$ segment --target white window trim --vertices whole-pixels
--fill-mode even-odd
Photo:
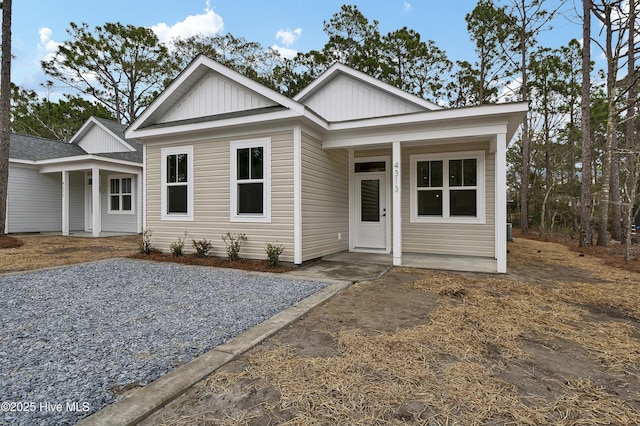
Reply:
[[[108,189],[108,214],[125,214],[129,215],[135,213],[135,197],[135,180],[133,175],[120,174],[120,175],[107,175]],[[120,182],[119,187],[122,192],[122,179],[127,179],[125,178],[131,179],[131,193],[127,194],[119,193],[120,201],[119,205],[122,207],[122,199],[123,195],[131,195],[131,210],[112,210],[111,201],[111,196],[116,194],[111,194],[111,179],[118,179]]]
[[[265,223],[271,223],[271,138],[262,138],[258,139],[230,141],[230,222]],[[238,183],[237,176],[237,149],[262,147],[263,149],[263,214],[237,214],[237,187]]]
[[[172,221],[194,221],[194,198],[193,194],[194,190],[194,169],[193,146],[180,146],[182,147],[161,148],[161,220]],[[170,213],[167,212],[167,199],[166,164],[166,158],[170,155],[177,155],[180,154],[187,154],[187,214]]]
[[[432,154],[418,154],[410,156],[410,222],[415,223],[445,223],[468,224],[486,224],[486,218],[485,151],[467,151],[463,152],[459,152]],[[449,181],[447,175],[449,160],[459,160],[462,159],[477,159],[477,177],[476,194],[477,216],[449,216]],[[418,216],[417,211],[418,207],[417,196],[417,162],[422,161],[434,161],[443,160],[443,190],[443,216]]]

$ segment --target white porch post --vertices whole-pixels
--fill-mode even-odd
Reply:
[[[101,220],[100,189],[100,176],[98,167],[92,167],[92,203],[93,207],[92,224],[92,237],[99,237],[101,230]]]
[[[143,195],[143,175],[142,170],[136,174],[136,190],[137,198],[136,196],[137,212],[137,233],[139,234],[143,232],[143,218],[144,214]]]
[[[506,211],[506,194],[507,190],[506,183],[506,148],[507,142],[505,133],[497,133],[496,138],[495,164],[495,255],[497,262],[497,273],[507,273],[507,252],[506,229],[507,224]]]
[[[402,216],[401,193],[402,170],[401,167],[401,143],[397,141],[392,144],[392,201],[393,213],[392,217],[393,235],[393,240],[392,244],[393,248],[393,266],[402,266]]]
[[[70,231],[69,222],[69,171],[61,171],[62,187],[62,235],[68,236]]]

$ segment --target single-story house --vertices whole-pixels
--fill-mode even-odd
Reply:
[[[124,137],[126,126],[104,119],[91,117],[69,142],[65,142],[16,134],[10,135],[10,149],[6,233],[61,232],[64,236],[76,232],[89,232],[96,237],[107,232],[126,233],[140,233],[142,229],[142,152],[140,144]]]
[[[263,259],[265,242],[277,241],[286,247],[281,260],[298,263],[343,251],[392,254],[394,265],[402,265],[405,253],[479,257],[492,260],[496,272],[506,272],[506,148],[529,109],[527,102],[446,109],[341,64],[335,64],[293,98],[289,98],[206,57],[198,56],[127,129],[125,137],[142,142],[144,155],[144,228],[152,231],[152,245],[165,251],[187,231],[189,239],[212,239],[215,254],[224,255],[225,248],[219,236],[227,232],[247,234],[241,255],[250,258]]]

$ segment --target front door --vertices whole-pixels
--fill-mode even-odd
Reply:
[[[355,175],[355,248],[372,249],[386,249],[386,226],[387,220],[386,216],[387,212],[386,207],[386,173],[363,173]]]

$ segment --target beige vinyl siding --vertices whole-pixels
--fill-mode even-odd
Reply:
[[[302,139],[302,186],[302,261],[308,260],[349,249],[349,197],[348,152],[344,150],[323,150],[320,141],[304,133]],[[338,241],[338,233],[342,235]]]
[[[62,231],[61,173],[40,174],[37,168],[12,164],[9,166],[8,185],[7,218],[8,223],[7,232],[13,233],[22,232],[35,232]]]
[[[488,143],[478,144],[471,143],[422,147],[402,148],[402,206],[403,230],[402,246],[403,252],[461,255],[488,257],[495,257],[494,220],[494,187],[495,155],[488,151]],[[410,223],[410,155],[415,154],[461,152],[474,150],[485,150],[485,193],[486,223],[482,224]]]
[[[187,232],[185,247],[188,253],[193,251],[191,244],[192,239],[207,239],[212,241],[214,255],[226,256],[225,246],[220,236],[228,232],[246,234],[248,239],[241,250],[241,257],[260,259],[266,258],[264,247],[266,242],[277,241],[285,246],[285,251],[281,257],[282,261],[293,262],[293,131],[239,137],[212,139],[201,141],[177,141],[171,145],[147,143],[146,174],[147,223],[146,228],[152,231],[152,242],[155,247],[163,251],[169,251],[169,245]],[[230,221],[230,142],[235,140],[271,138],[271,223],[239,223]],[[194,154],[194,220],[185,222],[165,220],[161,220],[161,148],[193,146]]]

